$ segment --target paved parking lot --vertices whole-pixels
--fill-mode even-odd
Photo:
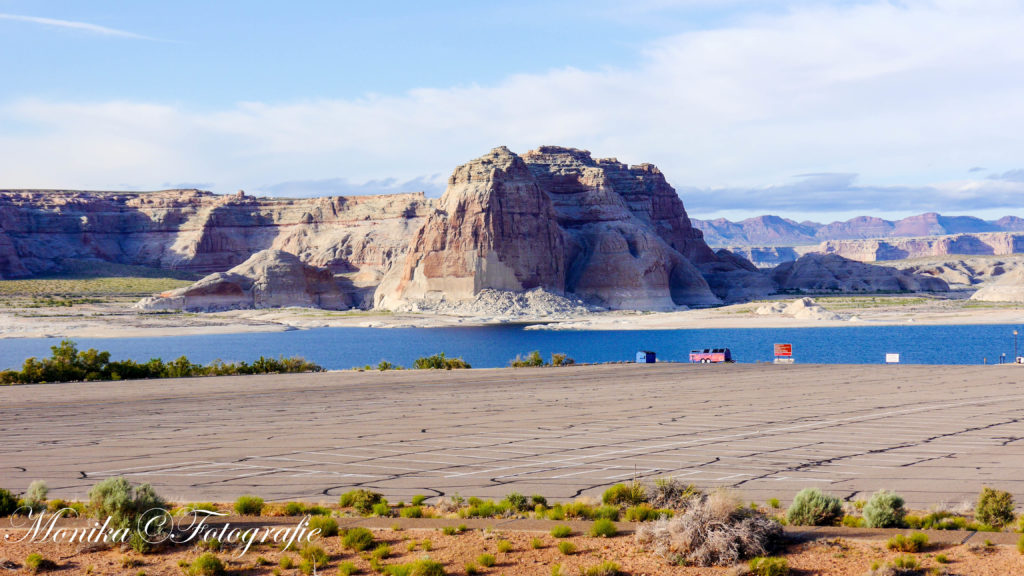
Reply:
[[[398,501],[416,494],[498,497],[513,491],[559,498],[598,494],[611,483],[672,475],[702,487],[733,486],[751,500],[788,499],[800,488],[815,486],[849,498],[886,488],[896,490],[918,507],[973,499],[984,484],[1009,490],[1024,500],[1024,379],[1024,367],[685,365],[592,365],[572,368],[368,373],[349,372],[131,382],[0,387],[0,486],[21,491],[35,478],[48,481],[54,497],[84,498],[90,486],[103,477],[119,475],[154,484],[161,495],[176,500],[229,500],[248,492],[272,500],[334,501],[338,494],[358,485],[373,488]]]

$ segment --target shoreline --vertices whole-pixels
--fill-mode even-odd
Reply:
[[[347,327],[391,329],[398,328],[431,328],[524,325],[526,330],[573,330],[577,331],[719,329],[785,329],[875,326],[1000,325],[1024,324],[1024,304],[980,304],[958,299],[943,299],[910,295],[849,296],[817,296],[828,316],[840,315],[841,319],[757,313],[757,309],[769,302],[787,302],[790,298],[731,305],[713,308],[660,312],[615,311],[560,315],[543,314],[510,316],[456,315],[425,313],[397,313],[373,311],[331,311],[303,308],[244,310],[204,313],[175,312],[154,314],[134,311],[122,303],[89,304],[66,308],[0,309],[0,339],[59,338],[128,338],[281,332],[319,328]]]

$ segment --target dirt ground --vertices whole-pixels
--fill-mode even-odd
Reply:
[[[376,544],[389,544],[391,553],[381,564],[403,564],[427,557],[444,564],[447,575],[468,575],[467,564],[473,563],[481,574],[527,576],[552,574],[552,566],[561,565],[565,574],[574,576],[605,561],[617,562],[622,573],[636,576],[662,574],[694,576],[731,573],[728,567],[707,568],[670,566],[662,559],[637,547],[631,535],[610,538],[572,537],[563,540],[574,543],[578,551],[571,555],[562,554],[557,547],[559,540],[546,533],[496,530],[471,530],[455,535],[446,535],[437,529],[383,530],[374,530]],[[193,546],[181,546],[143,555],[119,549],[91,550],[77,544],[6,543],[0,544],[0,565],[11,573],[24,573],[25,556],[36,552],[57,564],[53,572],[64,575],[101,575],[112,574],[180,575],[186,573],[179,561],[190,562],[204,552]],[[862,541],[839,538],[790,545],[779,553],[787,559],[793,576],[827,575],[858,576],[868,571],[874,562],[888,562],[900,554],[886,550],[882,541]],[[1011,546],[934,545],[915,555],[923,569],[944,568],[951,574],[979,576],[1005,576],[1024,573],[1024,557]],[[300,574],[298,567],[301,558],[296,551],[281,551],[280,546],[260,545],[239,556],[236,550],[225,548],[217,553],[232,575]],[[337,574],[340,563],[351,562],[364,574],[373,574],[367,552],[358,553],[344,548],[338,536],[314,541],[331,557],[328,565],[317,569],[318,574]],[[480,566],[478,557],[486,553],[494,555],[497,563],[489,568]],[[508,552],[498,552],[498,543],[504,539],[512,545]],[[280,568],[283,557],[291,558],[295,566],[287,569]],[[19,533],[9,530],[0,533],[13,539],[20,538]],[[938,564],[937,554],[946,554],[949,564]],[[538,538],[542,547],[534,549],[531,542]]]

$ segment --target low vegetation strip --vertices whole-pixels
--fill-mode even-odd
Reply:
[[[154,358],[142,364],[131,360],[111,361],[109,352],[92,349],[79,351],[74,341],[64,340],[59,345],[51,347],[52,357],[40,360],[33,357],[25,360],[21,370],[5,370],[0,373],[0,385],[86,381],[165,378],[179,378],[201,376],[242,375],[276,373],[323,372],[323,367],[298,357],[281,357],[277,359],[261,357],[253,362],[226,363],[219,360],[203,365],[192,363],[185,355],[169,362]]]

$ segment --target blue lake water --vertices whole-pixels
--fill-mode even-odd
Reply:
[[[690,349],[729,347],[736,362],[772,361],[774,343],[791,343],[797,363],[883,364],[887,353],[899,353],[903,364],[968,364],[997,363],[1002,353],[1012,362],[1015,325],[925,326],[870,326],[827,328],[771,329],[699,329],[623,331],[528,331],[517,325],[420,329],[326,328],[282,332],[174,337],[76,339],[79,349],[94,348],[110,351],[115,359],[130,358],[141,362],[157,356],[167,361],[185,354],[194,362],[206,363],[216,359],[227,361],[251,361],[260,356],[300,355],[329,369],[346,369],[386,360],[409,367],[417,357],[443,352],[450,356],[461,356],[475,367],[505,367],[514,356],[538,350],[548,359],[553,352],[565,353],[579,362],[632,361],[637,350],[653,350],[662,361],[686,361]],[[46,357],[59,339],[0,339],[0,368],[17,368],[27,356]]]

